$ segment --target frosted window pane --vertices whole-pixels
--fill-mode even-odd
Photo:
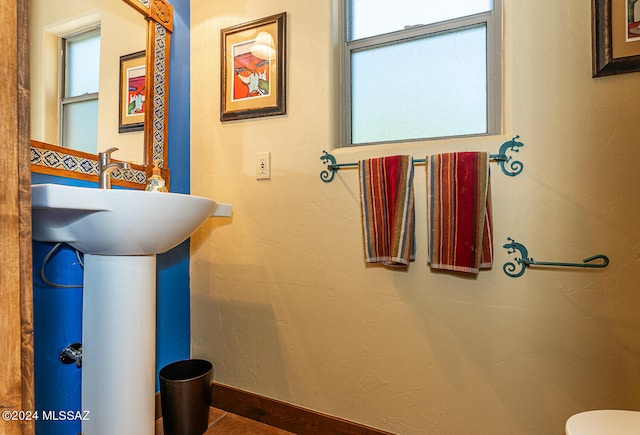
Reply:
[[[451,32],[438,34],[411,41],[354,52],[351,58],[351,70],[352,144],[386,141],[404,140],[487,133],[487,121],[486,27],[484,24]]]
[[[348,29],[349,41],[395,31],[402,30],[407,26],[430,24],[451,19],[467,16],[492,10],[492,0],[395,0],[391,2],[387,0],[349,0],[348,5]]]
[[[66,57],[67,55],[66,97],[82,95],[88,93],[96,93],[99,89],[100,47],[100,36],[97,34],[88,38],[67,41],[67,46]]]
[[[97,151],[97,130],[98,108],[98,99],[73,103],[68,103],[63,106],[64,113],[63,114],[64,123],[63,130],[63,146],[70,148],[95,154]]]

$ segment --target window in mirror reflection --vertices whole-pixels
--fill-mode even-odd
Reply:
[[[61,38],[61,54],[62,58],[60,75],[61,79],[60,100],[60,142],[62,146],[91,153],[97,153],[98,98],[100,59],[100,28],[95,28],[90,30],[69,35]]]

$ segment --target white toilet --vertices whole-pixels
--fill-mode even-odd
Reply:
[[[640,411],[616,410],[594,410],[584,412],[571,416],[567,421],[565,428],[566,435],[640,435]]]

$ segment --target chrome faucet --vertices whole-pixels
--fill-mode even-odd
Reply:
[[[130,169],[129,163],[125,162],[111,162],[111,154],[119,149],[114,147],[99,153],[98,169],[99,179],[99,187],[102,189],[111,189],[111,173],[117,169]]]

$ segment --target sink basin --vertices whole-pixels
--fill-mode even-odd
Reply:
[[[197,230],[211,216],[231,216],[231,205],[219,203],[206,198],[184,194],[151,192],[132,190],[101,189],[50,184],[32,185],[33,240],[45,242],[65,242],[84,254],[107,255],[151,255],[165,252],[181,243]]]
[[[620,410],[606,409],[587,411],[574,415],[567,420],[565,431],[566,435],[599,435],[603,434],[612,435],[636,435],[640,434],[640,411]]]

